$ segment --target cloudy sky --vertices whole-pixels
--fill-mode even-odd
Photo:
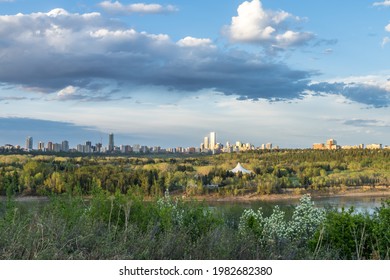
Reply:
[[[390,1],[358,0],[298,0],[259,0],[243,1],[231,0],[163,1],[141,2],[124,0],[118,1],[85,1],[0,0],[0,146],[8,143],[24,145],[26,136],[32,136],[35,143],[68,140],[71,146],[87,141],[107,143],[110,131],[115,134],[116,144],[132,144],[160,145],[164,147],[186,146],[198,146],[210,131],[217,131],[217,142],[236,141],[249,142],[257,146],[269,142],[287,148],[305,148],[329,138],[337,139],[340,145],[350,145],[374,143],[390,144]]]

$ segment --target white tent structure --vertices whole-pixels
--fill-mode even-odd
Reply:
[[[249,174],[253,172],[242,167],[242,166],[239,162],[236,167],[234,169],[230,170],[231,172],[236,173],[241,172],[243,174]]]

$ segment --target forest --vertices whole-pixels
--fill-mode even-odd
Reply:
[[[16,154],[0,155],[0,259],[135,259],[139,260],[162,259],[247,259],[390,259],[390,200],[385,201],[371,213],[357,212],[353,209],[325,209],[316,207],[311,199],[310,192],[333,192],[348,187],[365,188],[389,187],[390,178],[390,152],[384,150],[324,151],[302,150],[284,151],[262,151],[234,154],[206,155],[173,157],[163,156],[141,156],[137,157],[107,156],[76,157],[53,155],[26,155]],[[238,217],[209,206],[198,199],[209,195],[215,197],[278,194],[290,191],[298,194],[305,193],[289,214],[275,205],[270,214],[260,209],[241,209]],[[236,166],[238,161],[246,168],[252,170],[251,174],[235,174],[229,171]],[[40,202],[19,202],[17,197],[34,196],[45,198]]]
[[[335,151],[299,150],[261,151],[213,155],[190,155],[177,157],[161,156],[94,156],[76,157],[52,155],[0,155],[0,195],[43,195],[67,193],[74,194],[89,195],[94,188],[100,188],[111,193],[118,191],[125,195],[129,190],[139,193],[145,197],[161,197],[167,189],[172,194],[188,196],[233,196],[278,194],[288,192],[299,194],[309,191],[332,192],[350,187],[374,187],[390,185],[390,150],[365,150],[339,150]],[[235,174],[229,171],[239,162],[252,174]]]

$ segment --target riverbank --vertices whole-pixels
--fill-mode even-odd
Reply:
[[[284,190],[284,193],[276,194],[269,194],[265,195],[255,194],[251,194],[239,196],[219,196],[215,194],[206,195],[200,196],[180,196],[185,200],[212,201],[221,201],[228,202],[240,201],[244,202],[247,201],[273,201],[294,200],[299,199],[302,195],[306,194],[310,194],[313,198],[330,197],[386,197],[390,199],[390,186],[378,186],[374,187],[368,186],[363,186],[359,187],[354,187],[332,188],[326,191],[322,190],[306,190],[302,189],[296,190]]]
[[[385,197],[390,199],[390,186],[378,186],[374,187],[366,186],[360,187],[332,188],[326,191],[320,190],[306,190],[302,189],[296,190],[284,190],[284,193],[276,194],[266,194],[262,195],[258,194],[250,194],[238,196],[220,196],[217,194],[212,194],[197,196],[187,196],[180,194],[171,194],[172,197],[176,198],[180,198],[184,200],[208,201],[213,202],[213,201],[220,202],[234,202],[239,201],[243,202],[248,201],[274,201],[297,200],[305,194],[310,194],[313,198],[332,197]],[[13,199],[18,202],[42,202],[50,200],[45,196],[17,196]],[[6,201],[6,196],[0,196],[0,201]],[[153,200],[150,198],[145,198],[146,201]]]

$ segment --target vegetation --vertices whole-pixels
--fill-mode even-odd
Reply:
[[[286,218],[286,214],[276,206],[270,216],[265,217],[260,208],[257,212],[250,210],[244,211],[239,220],[238,226],[230,222],[229,218],[198,202],[187,202],[172,199],[169,195],[151,202],[144,202],[140,196],[130,193],[123,195],[118,192],[113,195],[95,188],[92,197],[86,201],[80,196],[58,195],[50,197],[49,201],[35,206],[18,203],[9,198],[0,205],[0,259],[187,259],[384,259],[390,259],[390,201],[386,202],[371,215],[353,212],[353,209],[339,211],[331,210],[327,212],[315,208],[308,194],[302,197],[299,205],[295,206],[291,220]]]
[[[210,194],[220,196],[238,196],[248,194],[269,194],[293,191],[299,194],[302,190],[330,192],[347,187],[375,186],[390,186],[390,150],[339,150],[335,151],[301,150],[283,150],[281,151],[261,151],[242,153],[223,154],[212,156],[200,155],[192,157],[178,157],[174,158],[162,157],[65,157],[50,155],[0,155],[0,195],[12,194],[37,195],[62,194],[60,193],[91,195],[93,189],[98,188],[111,193],[119,192],[125,194],[130,190],[148,197],[161,197],[166,189],[175,194],[183,194],[189,196]],[[240,161],[246,168],[252,170],[253,174],[234,174],[229,171]]]
[[[287,151],[265,151],[207,156],[168,158],[151,157],[63,157],[52,155],[0,155],[0,194],[4,198],[0,205],[0,259],[390,259],[390,199],[372,213],[355,213],[354,208],[337,211],[316,209],[308,195],[304,195],[290,217],[276,206],[269,216],[260,209],[243,211],[238,221],[201,203],[181,199],[182,195],[189,197],[196,195],[235,196],[250,194],[264,194],[309,191],[330,192],[350,186],[390,186],[390,150],[317,151],[309,150],[291,150]],[[42,195],[48,198],[47,202],[36,204],[15,202],[14,196]],[[240,161],[252,174],[234,174],[229,171]]]

